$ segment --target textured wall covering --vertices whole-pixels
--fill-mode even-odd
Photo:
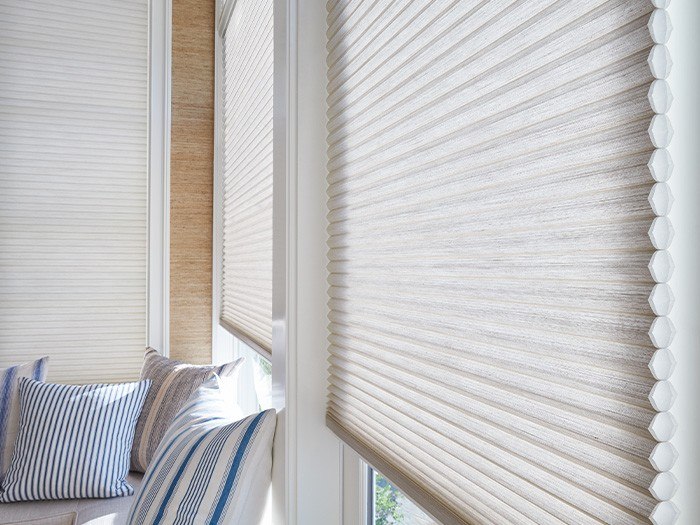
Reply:
[[[214,99],[214,25],[215,9],[214,0],[172,0],[172,96],[170,225],[170,357],[194,363],[208,363],[211,359],[212,208]]]

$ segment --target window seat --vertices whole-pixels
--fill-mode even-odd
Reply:
[[[0,525],[44,518],[72,512],[77,514],[77,524],[86,525],[121,525],[125,523],[134,496],[103,499],[87,499],[39,501],[12,503],[0,503]],[[143,474],[131,472],[126,480],[134,487],[136,493],[141,483]]]

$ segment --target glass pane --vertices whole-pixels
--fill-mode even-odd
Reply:
[[[216,354],[221,362],[231,361],[238,358],[244,358],[244,362],[239,371],[235,385],[235,391],[231,393],[233,400],[241,410],[242,416],[254,413],[270,408],[272,404],[271,363],[236,337],[231,334],[222,327],[218,327],[217,340],[218,346]]]
[[[370,486],[370,493],[372,525],[440,525],[428,516],[417,506],[397,489],[381,474],[372,469],[372,482]]]
[[[249,349],[253,354],[251,357],[254,367],[254,378],[255,388],[258,404],[258,410],[260,411],[272,408],[272,366],[271,362],[258,353]]]

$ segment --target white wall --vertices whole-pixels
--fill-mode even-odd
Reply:
[[[700,21],[700,2],[696,0],[673,0],[668,8],[674,28],[669,47],[674,64],[669,81],[675,98],[669,114],[676,133],[669,148],[675,164],[675,170],[669,182],[676,199],[670,217],[677,233],[671,248],[676,268],[671,285],[677,299],[671,316],[677,328],[677,334],[672,347],[678,363],[672,381],[679,394],[673,410],[679,425],[674,441],[680,455],[674,471],[680,482],[680,488],[674,499],[681,512],[680,525],[693,525],[700,522],[700,392],[700,148],[700,39],[698,32]]]

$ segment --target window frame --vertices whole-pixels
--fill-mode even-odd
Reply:
[[[145,309],[143,321],[144,337],[139,337],[141,348],[152,347],[167,357],[169,353],[169,281],[170,275],[169,252],[170,215],[169,211],[170,163],[171,86],[172,22],[172,0],[147,0],[144,4],[146,11],[137,16],[147,26],[145,53],[140,57],[146,60],[145,80],[146,106],[144,114],[146,129],[144,140],[139,143],[145,147],[145,163],[139,165],[144,168],[146,213],[144,221],[146,236],[141,254],[145,257],[145,286],[139,289],[145,299]],[[70,374],[81,368],[71,364],[68,369]],[[43,23],[42,16],[37,14],[39,26]],[[86,205],[95,204],[91,198],[85,201]],[[138,368],[135,368],[134,378],[138,378]],[[56,155],[65,155],[64,151]]]
[[[212,206],[213,212],[212,267],[212,362],[216,363],[227,357],[221,354],[218,334],[220,329],[226,329],[220,323],[221,301],[221,280],[223,268],[223,121],[222,117],[224,109],[223,98],[223,40],[218,31],[219,23],[225,0],[215,0],[214,46],[215,50],[214,125],[213,200]]]
[[[224,130],[223,125],[224,103],[223,38],[221,32],[225,30],[233,17],[237,0],[215,0],[214,43],[215,76],[214,95],[214,151],[213,174],[213,200],[212,204],[213,220],[212,259],[212,363],[224,362],[231,357],[226,353],[222,353],[218,338],[222,329],[267,359],[272,360],[267,351],[246,335],[221,319],[223,259],[224,167],[223,161],[224,151]],[[273,249],[277,250],[277,244],[280,233],[279,228],[273,225]],[[285,212],[277,203],[273,203],[273,214],[277,216]],[[276,92],[273,101],[275,116],[279,112]],[[278,33],[278,22],[275,14],[273,33]],[[278,55],[274,54],[275,70],[278,70]],[[277,139],[273,138],[275,151],[278,148]],[[275,173],[279,163],[275,156]],[[278,83],[276,73],[274,83]],[[275,184],[278,175],[274,174]],[[273,260],[273,275],[275,262]]]
[[[370,497],[372,470],[369,464],[364,461],[359,454],[347,445],[342,444],[342,496],[342,525],[373,525],[373,507]]]
[[[374,512],[375,508],[374,495],[374,475],[379,472],[348,445],[342,444],[342,453],[343,468],[342,473],[342,507],[343,525],[374,525]],[[440,522],[403,492],[402,496],[409,500],[425,514],[437,523]]]
[[[148,149],[147,153],[148,171],[148,310],[147,345],[157,349],[165,356],[169,356],[169,291],[170,269],[169,251],[170,225],[170,135],[171,113],[171,64],[172,42],[172,0],[149,0],[148,43],[149,48],[148,83]]]

